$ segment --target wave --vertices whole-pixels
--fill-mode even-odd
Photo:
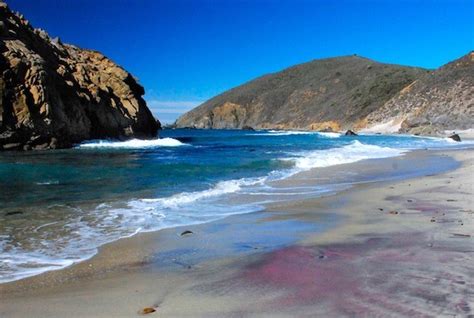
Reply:
[[[315,132],[305,131],[297,131],[275,130],[269,130],[269,131],[262,133],[256,134],[254,135],[273,136],[279,136],[298,135],[308,135],[315,134]]]
[[[142,149],[160,147],[176,147],[181,146],[188,145],[176,139],[170,138],[157,138],[159,139],[146,140],[136,139],[132,139],[125,141],[118,141],[102,140],[85,142],[80,144],[76,146],[76,148],[89,149],[95,149],[99,148],[110,149]]]
[[[399,156],[406,152],[405,150],[393,148],[384,147],[373,145],[364,144],[356,140],[350,144],[342,147],[320,150],[307,151],[299,153],[297,157],[287,158],[282,160],[289,160],[294,161],[296,172],[306,171],[315,168],[319,168],[332,166],[342,164],[352,163],[366,159],[385,158]]]
[[[179,207],[184,204],[192,203],[199,200],[236,192],[240,190],[245,186],[250,186],[259,184],[263,184],[267,178],[265,176],[260,178],[244,178],[240,179],[223,181],[219,182],[213,187],[209,189],[201,191],[193,192],[185,192],[165,198],[147,199],[142,199],[141,202],[154,203],[159,203],[162,207],[167,208]]]
[[[331,138],[338,138],[342,135],[340,133],[330,132],[305,131],[293,130],[268,130],[268,131],[261,133],[252,133],[252,135],[267,136],[280,136],[301,135],[317,135],[322,137]]]
[[[8,266],[10,271],[15,273],[4,277],[0,276],[0,283],[4,283],[40,274],[44,272],[61,269],[69,266],[75,263],[75,260],[71,260],[58,258],[49,258],[42,255],[41,253],[35,254],[28,253],[22,255],[22,251],[11,251],[8,253],[3,252],[0,257],[0,261],[5,265],[2,266]],[[84,258],[79,260],[85,260]]]
[[[52,180],[50,181],[36,182],[36,185],[58,185],[59,183],[59,181],[57,180]]]
[[[342,134],[341,133],[329,132],[316,132],[316,134],[317,134],[324,137],[329,138],[337,138],[341,137]]]

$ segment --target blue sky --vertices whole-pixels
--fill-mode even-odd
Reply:
[[[384,62],[434,68],[459,57],[474,49],[474,0],[371,0],[281,1],[257,0],[251,1],[193,0],[6,0],[11,8],[24,14],[34,26],[46,29],[51,36],[59,36],[65,42],[100,51],[124,67],[138,78],[146,90],[146,98],[152,111],[164,122],[171,122],[181,113],[215,95],[263,74],[276,71],[295,64],[318,58],[356,54]]]

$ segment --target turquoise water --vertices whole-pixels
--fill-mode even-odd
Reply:
[[[337,189],[337,185],[317,184],[289,188],[278,185],[280,181],[316,168],[320,168],[367,159],[399,156],[413,149],[457,147],[471,146],[465,143],[458,144],[444,139],[397,136],[368,135],[353,137],[330,133],[276,131],[192,130],[163,130],[160,139],[145,141],[133,140],[125,142],[103,141],[91,141],[68,150],[23,153],[11,152],[0,153],[0,282],[5,282],[64,267],[94,255],[102,244],[143,231],[153,231],[169,227],[207,222],[234,214],[260,211],[268,203],[317,195]]]

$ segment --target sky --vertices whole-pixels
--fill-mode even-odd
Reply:
[[[292,65],[320,58],[355,54],[383,62],[431,68],[436,68],[469,52],[474,49],[474,0],[295,0],[289,1],[263,0],[27,0],[6,0],[11,8],[22,13],[35,27],[44,29],[53,37],[59,36],[63,42],[100,51],[136,76],[146,91],[145,98],[154,114],[164,123],[173,122],[179,114],[222,92],[266,73],[278,71]]]

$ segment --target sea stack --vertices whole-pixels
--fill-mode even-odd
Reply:
[[[144,89],[131,74],[97,51],[81,49],[73,45],[63,44],[59,38],[52,39],[44,30],[33,28],[23,16],[13,13],[4,2],[0,2],[0,150],[19,150],[65,148],[70,147],[74,144],[89,139],[114,138],[155,138],[161,125],[152,115],[143,98]]]

